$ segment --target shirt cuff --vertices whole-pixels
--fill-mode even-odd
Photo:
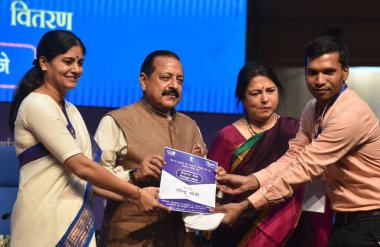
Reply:
[[[265,185],[266,184],[267,184],[270,179],[270,173],[265,169],[263,169],[259,171],[252,174],[256,177],[256,178],[258,181],[260,185],[260,187]]]
[[[261,192],[259,189],[258,191],[253,194],[247,198],[252,204],[256,211],[257,210],[261,210],[268,206],[268,202],[265,197]]]

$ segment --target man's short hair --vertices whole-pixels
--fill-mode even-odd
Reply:
[[[348,51],[347,47],[343,42],[343,41],[338,38],[331,36],[321,36],[311,41],[306,45],[304,53],[304,58],[305,66],[307,66],[308,60],[329,53],[338,51],[339,53],[339,61],[342,65],[342,67],[344,67],[348,65]]]
[[[172,57],[180,61],[180,60],[179,56],[175,53],[171,51],[167,50],[157,50],[152,52],[145,58],[145,59],[141,67],[140,72],[141,74],[141,72],[145,73],[148,77],[154,72],[155,68],[153,65],[154,59],[157,57],[163,56],[166,57]]]

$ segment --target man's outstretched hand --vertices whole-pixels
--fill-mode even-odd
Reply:
[[[253,175],[244,176],[233,174],[229,174],[225,171],[223,167],[218,167],[215,169],[217,184],[217,188],[224,193],[235,195],[240,194],[247,191],[259,189],[259,183],[255,176]]]

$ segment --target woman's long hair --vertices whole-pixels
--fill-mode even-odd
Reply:
[[[8,124],[12,132],[14,131],[16,117],[20,106],[23,100],[33,91],[39,87],[43,84],[44,71],[42,71],[39,61],[40,57],[45,57],[48,62],[55,58],[57,56],[65,53],[74,46],[79,45],[82,49],[85,55],[85,48],[82,42],[76,35],[71,32],[63,30],[55,30],[45,33],[39,42],[37,49],[37,58],[33,62],[33,66],[20,80],[12,100],[10,113],[9,116]]]

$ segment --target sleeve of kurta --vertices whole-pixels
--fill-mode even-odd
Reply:
[[[129,174],[129,170],[125,171],[122,166],[117,166],[116,162],[118,154],[123,155],[127,155],[127,142],[122,131],[118,125],[112,117],[106,114],[101,120],[95,134],[94,138],[102,150],[102,155],[99,163],[105,167],[105,168],[113,173],[120,178],[124,180],[129,181],[130,177]]]
[[[57,104],[47,97],[39,97],[29,101],[21,106],[23,115],[22,122],[26,129],[30,130],[33,134],[53,156],[59,160],[63,164],[65,160],[74,155],[82,152],[79,146],[66,127],[67,124],[63,118],[63,114]]]
[[[256,209],[261,209],[269,205],[278,204],[293,194],[292,186],[299,185],[317,178],[323,173],[326,167],[336,162],[348,153],[352,149],[357,146],[365,131],[361,127],[366,125],[361,123],[362,119],[359,113],[347,110],[342,112],[332,112],[329,117],[325,122],[322,131],[317,138],[308,143],[306,142],[305,133],[305,121],[301,121],[301,127],[295,139],[292,143],[291,149],[285,155],[285,156],[273,164],[263,172],[258,177],[262,176],[268,178],[266,183],[261,183],[265,180],[259,181],[262,187],[248,198]]]

